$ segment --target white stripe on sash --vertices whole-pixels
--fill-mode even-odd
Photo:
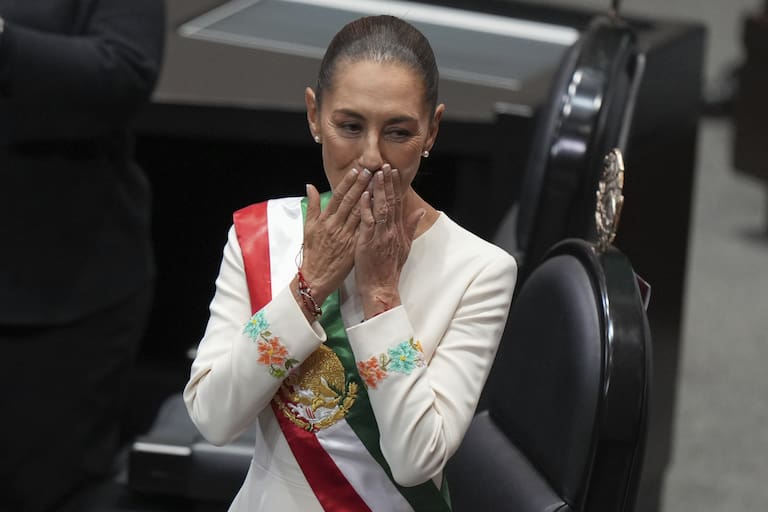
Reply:
[[[319,431],[316,435],[321,445],[332,458],[340,470],[367,505],[375,512],[383,511],[392,512],[413,512],[413,508],[394,485],[382,468],[369,452],[346,421],[342,420],[328,428]]]
[[[391,481],[384,470],[372,456],[345,420],[341,420],[328,428],[320,431],[316,434],[319,442],[366,504],[375,512],[381,511],[394,512],[413,512],[412,507]],[[270,258],[272,297],[280,293],[296,274],[296,256],[299,252],[303,239],[303,219],[301,207],[301,198],[287,198],[268,201],[267,210]]]
[[[272,297],[277,296],[295,276],[297,271],[297,258],[303,242],[303,221],[300,196],[268,201],[267,208],[267,215],[269,242]]]

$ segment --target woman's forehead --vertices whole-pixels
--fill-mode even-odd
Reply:
[[[396,60],[386,59],[382,60],[370,58],[363,58],[361,59],[342,59],[336,64],[333,76],[334,85],[338,85],[338,82],[343,80],[351,75],[366,73],[371,75],[380,76],[387,74],[394,74],[406,76],[411,80],[423,84],[423,78],[419,72],[411,66],[405,63]]]
[[[419,113],[425,110],[425,88],[422,77],[411,67],[398,62],[383,62],[372,60],[351,61],[347,60],[339,63],[333,78],[333,85],[328,95],[328,99],[336,104],[344,104],[346,108],[353,108],[357,105],[399,108]]]

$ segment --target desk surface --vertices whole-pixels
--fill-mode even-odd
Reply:
[[[446,119],[466,121],[491,121],[495,111],[529,112],[545,92],[551,74],[565,49],[579,34],[572,28],[436,6],[403,2],[315,0],[168,0],[168,32],[165,65],[154,99],[161,103],[213,106],[226,106],[289,111],[304,111],[303,89],[314,82],[325,45],[343,24],[368,12],[387,12],[403,16],[422,30],[432,43],[441,69],[440,101],[446,102]]]

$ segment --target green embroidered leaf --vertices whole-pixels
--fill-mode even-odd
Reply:
[[[344,390],[340,389],[333,385],[329,383],[324,379],[323,380],[325,385],[335,393],[339,396],[343,396],[344,394]]]

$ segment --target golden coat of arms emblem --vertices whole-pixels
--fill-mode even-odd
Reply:
[[[355,382],[346,382],[344,367],[335,352],[326,345],[322,345],[285,378],[273,400],[282,413],[294,424],[307,431],[318,431],[329,427],[345,417],[357,398],[358,386]]]

